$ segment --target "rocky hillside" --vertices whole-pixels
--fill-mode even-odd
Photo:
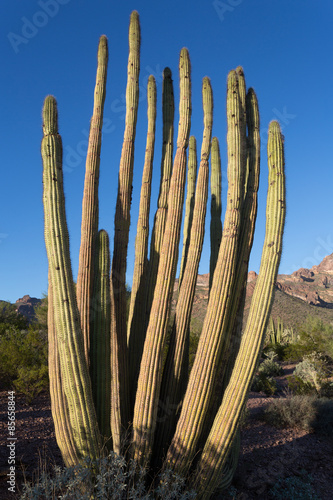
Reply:
[[[310,269],[301,268],[290,275],[278,275],[275,288],[275,293],[272,311],[273,318],[281,317],[284,322],[287,326],[297,327],[303,323],[309,315],[317,317],[326,323],[333,323],[333,254],[324,258],[318,266],[314,266]],[[192,327],[195,331],[200,330],[208,300],[208,294],[209,274],[198,276],[196,291],[193,308]],[[245,317],[250,306],[251,300],[256,283],[257,275],[253,270],[248,273]],[[178,281],[176,281],[175,290],[178,288]]]
[[[333,254],[325,257],[320,264],[309,269],[301,268],[290,275],[278,274],[276,285],[272,313],[273,318],[281,317],[286,325],[296,327],[302,324],[309,315],[319,318],[326,323],[333,323]],[[198,275],[192,315],[191,326],[193,331],[200,332],[208,301],[209,283],[209,274]],[[16,301],[17,311],[25,316],[31,321],[34,317],[35,307],[40,304],[41,300],[26,295]],[[252,295],[256,284],[257,274],[251,270],[248,274],[245,317],[250,306]],[[176,279],[173,301],[173,310],[176,304],[178,281]]]
[[[29,296],[30,295],[25,295],[21,298],[20,298],[16,301],[17,311],[19,313],[26,317],[30,323],[35,317],[35,308],[39,305],[41,304],[41,299],[34,298]]]

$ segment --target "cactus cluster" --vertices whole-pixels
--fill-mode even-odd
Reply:
[[[98,229],[98,182],[108,54],[106,36],[100,38],[93,116],[91,122],[83,199],[81,241],[77,288],[73,282],[63,187],[61,138],[58,132],[57,102],[53,96],[46,97],[43,110],[43,136],[42,144],[45,227],[45,239],[49,265],[49,364],[52,410],[58,443],[67,466],[75,465],[87,456],[94,460],[108,450],[134,458],[139,465],[155,470],[168,468],[189,478],[199,498],[210,498],[217,488],[228,486],[235,470],[239,449],[239,423],[260,354],[271,307],[274,285],[280,260],[285,212],[284,157],[283,137],[277,122],[270,123],[267,149],[269,175],[266,216],[266,233],[259,273],[247,321],[243,326],[243,314],[248,266],[256,219],[260,156],[259,115],[255,91],[246,88],[243,70],[239,67],[229,72],[227,86],[228,191],[223,230],[221,219],[221,164],[218,139],[212,138],[213,118],[213,95],[209,78],[203,78],[202,90],[204,126],[198,170],[195,137],[190,137],[191,115],[191,66],[187,49],[181,49],[179,65],[180,98],[178,136],[173,157],[174,98],[171,70],[166,67],[163,74],[163,142],[159,199],[148,250],[151,183],[155,143],[156,85],[153,76],[149,77],[147,89],[148,125],[135,250],[135,262],[129,313],[127,317],[126,269],[133,173],[135,135],[139,97],[140,29],[138,12],[133,12],[130,21],[125,133],[120,162],[114,229],[114,248],[111,260],[108,233]],[[188,368],[190,320],[205,230],[210,154],[211,158],[211,226],[210,295],[196,356],[190,373]],[[176,275],[187,171],[187,190],[182,259],[175,315],[170,326],[171,305]]]

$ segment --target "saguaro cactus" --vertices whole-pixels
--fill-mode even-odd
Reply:
[[[83,212],[88,217],[90,229],[82,232],[84,255],[90,255],[89,273],[82,281],[89,299],[77,299],[71,268],[62,173],[62,147],[58,129],[56,98],[49,96],[44,101],[42,146],[45,226],[45,239],[49,264],[49,329],[50,387],[57,439],[66,465],[73,465],[87,456],[94,460],[104,453],[103,441],[117,453],[125,453],[147,468],[170,468],[189,477],[199,499],[208,499],[221,484],[225,487],[230,483],[236,466],[239,448],[239,422],[262,346],[271,306],[274,286],[280,260],[285,212],[285,194],[283,138],[277,121],[270,124],[267,150],[269,174],[266,216],[266,233],[260,269],[246,325],[242,324],[247,272],[256,219],[260,156],[259,119],[258,103],[253,89],[246,90],[244,74],[241,66],[229,73],[227,86],[228,158],[228,188],[223,233],[220,217],[221,170],[217,139],[212,140],[213,109],[211,84],[207,76],[203,80],[204,129],[200,160],[191,215],[192,221],[186,230],[182,275],[170,336],[168,332],[177,266],[185,188],[187,155],[191,118],[191,82],[188,49],[181,49],[179,65],[180,94],[177,151],[172,162],[172,147],[174,103],[170,68],[164,70],[163,97],[163,138],[160,195],[152,235],[150,256],[148,260],[148,224],[155,135],[156,87],[152,76],[148,82],[148,129],[137,234],[135,274],[129,316],[127,321],[125,283],[134,159],[134,142],[138,102],[140,27],[138,14],[133,12],[130,20],[126,123],[119,173],[118,195],[116,204],[114,253],[111,267],[108,236],[105,230],[97,231],[98,207],[96,184],[98,178],[100,137],[104,98],[100,95],[97,129],[93,132],[94,162],[88,157]],[[211,146],[212,150],[212,196],[211,273],[209,301],[192,370],[188,375],[188,357],[189,325],[204,234]],[[105,89],[106,70],[105,66],[101,86]],[[101,77],[100,58],[96,80]],[[193,138],[191,144],[191,162],[193,155]]]

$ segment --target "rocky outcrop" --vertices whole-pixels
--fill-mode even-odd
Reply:
[[[311,305],[322,307],[332,308],[333,304],[322,299],[319,295],[318,291],[309,289],[308,287],[301,286],[297,287],[288,285],[287,283],[283,283],[279,281],[276,284],[276,288],[281,291],[296,298],[298,298]]]
[[[30,297],[29,295],[25,295],[21,298],[19,298],[16,302],[16,307],[17,305],[16,311],[21,314],[27,318],[29,322],[33,321],[35,318],[35,308],[39,305],[41,304],[41,300],[33,297]]]
[[[318,274],[319,273],[325,273],[333,275],[333,253],[324,258],[320,264],[318,265],[313,266],[311,269],[314,273]]]
[[[303,282],[301,281],[313,282],[314,280],[313,281],[314,272],[308,269],[304,268],[300,268],[299,270],[293,272],[291,276],[296,281]]]
[[[258,276],[256,272],[255,271],[251,271],[248,273],[247,282],[250,283],[255,280],[256,280],[257,276]]]

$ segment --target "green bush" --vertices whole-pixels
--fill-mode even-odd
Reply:
[[[268,377],[281,376],[279,375],[283,374],[283,368],[273,359],[277,356],[276,355],[274,351],[269,351],[265,353],[266,359],[259,365],[258,372]]]
[[[15,388],[19,391],[24,393],[29,403],[42,389],[47,388],[48,384],[47,351],[47,333],[42,330],[37,330],[34,326],[30,326],[28,330],[24,330],[20,331],[15,329],[8,331],[0,337],[0,385],[4,388]]]
[[[325,324],[320,319],[309,317],[303,327],[299,331],[299,339],[297,342],[291,343],[286,347],[284,354],[284,359],[295,362],[301,361],[304,356],[310,355],[314,352],[326,356],[329,360],[333,361],[333,326]]]
[[[274,395],[277,389],[277,385],[275,379],[272,377],[268,377],[265,373],[259,372],[254,378],[252,383],[251,390],[255,392],[263,392],[269,396]]]
[[[275,344],[268,344],[264,349],[263,354],[265,354],[267,352],[274,352],[279,360],[282,361],[286,359],[286,355],[285,352],[287,348],[287,344],[283,344],[277,343]]]
[[[314,386],[315,390],[319,393],[323,380],[326,376],[325,365],[324,361],[321,355],[315,352],[305,356],[301,362],[297,364],[294,371],[294,375],[303,381],[303,382],[308,383]]]
[[[47,389],[49,384],[48,379],[48,367],[45,365],[40,365],[42,366],[28,368],[22,367],[18,368],[18,374],[17,378],[13,382],[16,390],[24,395],[28,404],[32,402],[34,398],[38,396],[43,390]]]
[[[315,395],[316,393],[315,387],[310,383],[305,381],[298,377],[294,375],[290,375],[292,376],[287,377],[288,383],[288,388],[293,394],[298,395]]]
[[[17,313],[16,309],[16,305],[9,302],[4,301],[0,301],[0,337],[6,333],[6,332],[10,332],[14,330],[22,330],[28,328],[28,322],[26,318],[22,315]]]

